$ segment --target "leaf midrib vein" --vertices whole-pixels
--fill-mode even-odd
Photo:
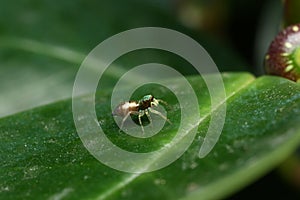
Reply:
[[[129,174],[131,175],[125,177],[122,182],[119,183],[115,185],[108,190],[104,193],[103,193],[95,199],[97,199],[102,200],[107,198],[115,192],[121,189],[143,174],[144,173],[136,173],[132,174]],[[247,82],[240,87],[235,91],[234,91],[229,95],[227,96],[226,94],[226,98],[218,104],[218,105],[211,109],[211,112],[210,112],[199,119],[199,122],[186,131],[189,132],[197,126],[199,126],[199,124],[210,116],[212,112],[215,112],[220,106],[233,97],[239,93],[245,88],[252,83],[255,79],[256,78],[252,78],[248,80],[247,81]],[[156,160],[151,160],[152,162],[150,165]]]

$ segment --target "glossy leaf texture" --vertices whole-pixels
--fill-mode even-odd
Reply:
[[[210,104],[210,96],[201,77],[196,76],[187,77],[198,97],[201,118],[197,134],[193,142],[186,152],[177,160],[169,166],[154,172],[142,174],[133,174],[117,171],[102,164],[92,156],[84,147],[75,130],[72,114],[71,100],[61,101],[1,119],[0,124],[0,160],[1,164],[0,179],[0,199],[171,199],[215,199],[222,198],[240,189],[271,169],[288,156],[296,148],[300,141],[300,85],[280,77],[264,76],[256,79],[252,75],[245,73],[222,73],[227,96],[226,100],[227,110],[225,125],[219,140],[211,152],[206,157],[199,159],[198,153],[210,121],[211,112],[218,112],[218,107],[211,111]],[[168,143],[176,133],[176,128],[180,122],[178,114],[180,107],[173,95],[166,92],[161,88],[156,90],[153,86],[152,91],[168,102],[168,115],[173,124],[166,124],[163,130],[152,139],[140,140],[118,132],[118,128],[114,122],[111,115],[109,91],[102,90],[98,92],[96,100],[96,111],[106,134],[115,144],[129,151],[150,151]],[[181,88],[175,80],[165,80],[174,82],[174,86]],[[135,163],[139,165],[152,164],[150,159],[147,163]],[[215,75],[208,75],[212,80]]]

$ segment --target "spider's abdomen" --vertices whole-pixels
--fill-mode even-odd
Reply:
[[[137,112],[139,109],[139,104],[137,102],[133,101],[128,101],[130,102],[125,102],[118,105],[115,109],[112,114],[115,115],[123,117],[125,116],[129,113],[133,112]]]

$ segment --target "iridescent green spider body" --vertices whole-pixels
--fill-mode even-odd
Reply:
[[[152,95],[146,95],[143,97],[138,101],[131,101],[120,103],[115,109],[112,114],[115,116],[119,116],[123,118],[122,121],[120,129],[122,129],[125,121],[131,114],[136,115],[138,115],[138,120],[144,134],[144,128],[142,122],[142,116],[146,115],[151,125],[152,121],[150,114],[148,113],[150,112],[157,115],[158,115],[170,123],[169,119],[160,112],[154,109],[153,108],[153,107],[157,107],[160,103],[167,104],[163,100],[154,98],[154,96]]]

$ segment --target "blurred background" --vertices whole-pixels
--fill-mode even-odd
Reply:
[[[71,97],[73,84],[78,68],[85,57],[94,47],[107,38],[122,31],[134,28],[152,26],[170,28],[188,35],[197,41],[205,48],[215,61],[220,71],[247,71],[258,76],[263,74],[263,57],[271,41],[281,28],[300,21],[299,12],[300,5],[299,0],[242,0],[169,0],[165,1],[157,0],[129,0],[119,1],[113,0],[91,1],[79,0],[67,0],[59,2],[48,0],[26,0],[10,1],[0,0],[0,118],[25,110]],[[261,197],[262,192],[270,197],[283,197],[289,199],[299,199],[300,183],[297,183],[296,174],[300,174],[299,159],[296,153],[280,167],[230,198],[231,199],[242,199]],[[186,75],[195,73],[190,67],[184,67],[186,62],[165,52],[149,50],[130,55],[120,59],[117,63],[119,67],[117,71],[121,72],[135,65],[153,61],[172,66]],[[108,88],[111,80],[106,80]]]

